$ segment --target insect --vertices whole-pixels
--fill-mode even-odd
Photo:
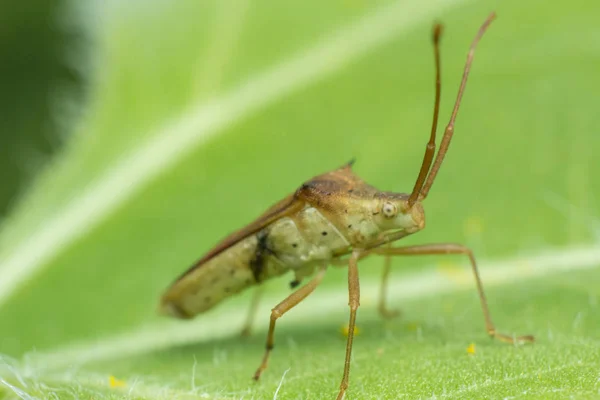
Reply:
[[[161,308],[164,313],[181,318],[190,318],[211,308],[227,297],[269,279],[291,272],[295,275],[290,285],[296,290],[272,309],[264,356],[254,376],[257,381],[267,366],[274,344],[274,334],[277,320],[312,293],[322,280],[329,265],[347,266],[350,314],[344,367],[338,398],[344,398],[349,382],[349,373],[357,309],[360,302],[358,261],[370,255],[385,256],[385,264],[379,310],[386,318],[395,314],[386,307],[385,296],[391,256],[446,254],[460,254],[469,257],[483,311],[487,333],[493,338],[510,343],[534,342],[530,335],[516,337],[499,333],[492,322],[474,256],[470,249],[459,244],[445,243],[399,247],[391,247],[394,242],[425,228],[425,217],[422,202],[426,199],[441,166],[453,135],[456,118],[471,66],[476,46],[495,17],[492,12],[481,26],[471,45],[451,117],[443,135],[437,155],[435,142],[439,111],[441,86],[439,44],[443,26],[436,24],[433,31],[436,79],[432,128],[419,173],[411,193],[407,194],[380,191],[368,184],[352,172],[352,163],[313,178],[300,186],[295,192],[274,205],[252,223],[224,239],[174,282],[161,299]],[[299,286],[308,276],[314,276],[305,285]]]

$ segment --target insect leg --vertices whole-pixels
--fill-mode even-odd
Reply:
[[[340,390],[337,399],[342,400],[348,387],[349,381],[349,373],[354,333],[355,329],[355,323],[357,310],[360,304],[360,289],[357,262],[361,254],[361,250],[354,250],[349,260],[348,277],[349,303],[350,312],[345,360],[343,376],[340,386]]]
[[[389,309],[386,304],[387,292],[388,281],[391,265],[391,256],[386,254],[384,261],[384,266],[381,283],[380,293],[379,297],[378,310],[383,319],[389,319],[397,317],[400,313],[400,311],[395,309]]]
[[[470,249],[462,245],[449,243],[442,243],[440,244],[434,244],[392,248],[379,248],[369,251],[373,254],[378,254],[387,256],[396,255],[425,255],[448,254],[462,254],[468,256],[472,267],[483,312],[487,331],[490,336],[504,342],[510,343],[533,342],[535,337],[528,335],[514,337],[497,332],[491,318],[486,298],[474,255]]]
[[[253,294],[245,323],[241,332],[241,336],[245,337],[250,336],[252,329],[253,322],[254,322],[259,303],[263,292],[263,286],[259,284],[255,289]]]
[[[274,333],[276,320],[282,316],[288,311],[305,299],[308,295],[312,293],[322,280],[325,274],[326,268],[322,267],[314,278],[305,285],[301,287],[290,295],[276,306],[272,310],[266,344],[266,350],[262,361],[254,375],[254,379],[258,380],[263,371],[267,368],[269,357],[274,345]]]

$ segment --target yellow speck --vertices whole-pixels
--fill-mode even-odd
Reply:
[[[345,325],[341,327],[340,332],[346,337],[348,336],[349,332],[349,327],[346,325]],[[358,327],[356,325],[354,328],[354,335],[356,335],[360,334],[360,331]]]
[[[454,310],[454,304],[449,302],[446,302],[442,304],[442,306],[443,310],[447,313],[452,313]]]
[[[378,348],[376,352],[377,356],[382,356],[384,352],[384,349],[382,348]]]
[[[483,219],[477,216],[470,216],[465,220],[463,229],[464,229],[465,236],[473,236],[482,234],[484,230],[484,224]]]
[[[110,388],[115,388],[122,387],[126,386],[125,382],[121,380],[120,380],[115,377],[111,375],[110,377],[109,375],[109,384]]]
[[[467,348],[466,350],[469,355],[474,355],[476,352],[476,348],[474,343],[471,343]]]
[[[449,262],[439,263],[437,270],[441,273],[457,284],[463,284],[472,282],[472,276],[469,270],[465,268],[465,266],[458,264]]]
[[[420,328],[420,324],[419,324],[415,322],[411,322],[406,325],[407,330],[412,331],[410,332],[414,332],[416,331]]]
[[[524,261],[518,264],[521,271],[527,273],[527,274],[535,272],[534,271],[533,266],[529,263]]]

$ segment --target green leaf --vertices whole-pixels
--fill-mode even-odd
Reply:
[[[343,368],[345,337],[340,331],[348,318],[345,268],[332,268],[315,294],[277,322],[276,346],[269,367],[258,384],[250,379],[262,356],[269,309],[289,293],[288,277],[268,283],[253,337],[238,338],[252,293],[245,293],[193,321],[171,321],[155,315],[157,299],[171,281],[224,235],[241,226],[312,176],[357,158],[356,172],[382,190],[409,191],[415,181],[429,129],[433,96],[433,66],[430,31],[433,20],[444,21],[442,123],[449,117],[470,40],[493,6],[456,0],[381,2],[341,1],[288,3],[184,0],[171,2],[101,2],[83,6],[82,23],[87,24],[94,49],[91,96],[66,148],[16,206],[0,232],[0,353],[0,398],[334,398]],[[538,341],[532,346],[507,346],[488,339],[468,263],[458,256],[395,260],[388,302],[404,312],[398,320],[382,321],[376,311],[382,261],[371,257],[360,264],[362,294],[348,398],[594,398],[600,394],[598,376],[600,257],[599,181],[595,179],[594,156],[600,149],[593,87],[599,87],[596,20],[600,6],[579,0],[565,8],[539,1],[524,3],[511,0],[494,5],[498,16],[479,46],[447,159],[426,202],[428,229],[404,243],[461,242],[471,247],[479,260],[491,312],[499,330],[508,334],[534,334]]]

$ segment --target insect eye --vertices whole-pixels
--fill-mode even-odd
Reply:
[[[387,202],[385,203],[384,203],[382,207],[382,211],[383,215],[387,218],[390,218],[394,217],[397,213],[397,209],[395,205],[391,203]]]

